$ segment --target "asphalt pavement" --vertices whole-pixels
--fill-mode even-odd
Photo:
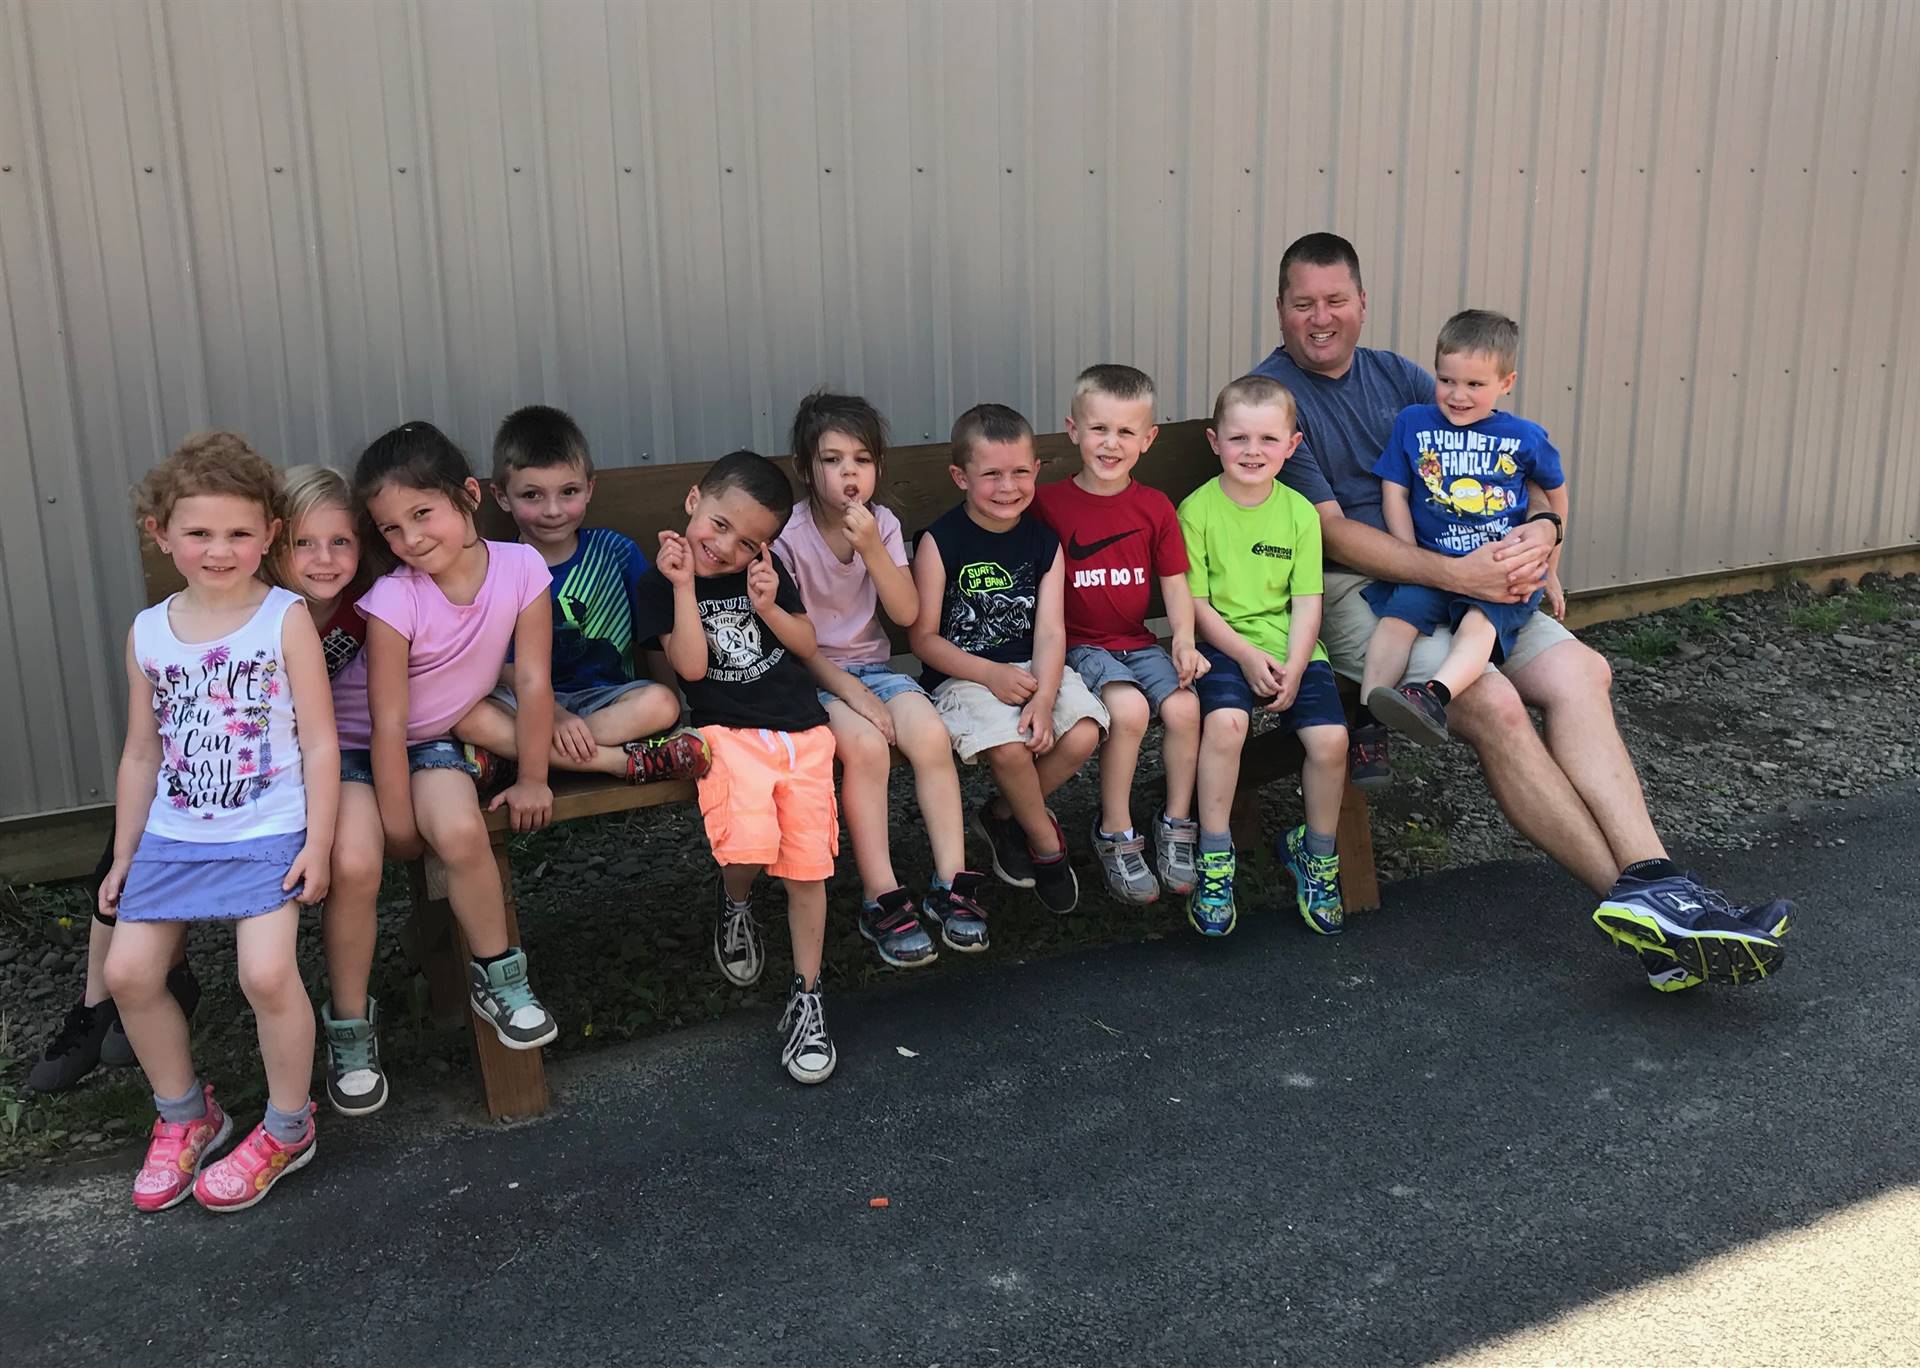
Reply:
[[[1182,936],[1028,964],[1006,943],[963,972],[828,997],[840,1072],[818,1090],[784,1080],[772,1015],[756,1011],[556,1068],[556,1110],[509,1129],[480,1124],[470,1099],[396,1088],[396,1102],[363,1123],[322,1114],[321,1156],[253,1212],[217,1218],[191,1206],[144,1219],[129,1208],[130,1158],[0,1183],[0,1356],[8,1364],[732,1364],[1103,1365],[1920,1362],[1920,1125],[1915,989],[1920,793],[1909,788],[1808,815],[1748,852],[1692,854],[1702,872],[1735,894],[1784,894],[1800,904],[1783,973],[1754,987],[1658,996],[1585,920],[1591,899],[1541,861],[1515,861],[1398,883],[1339,939],[1313,937],[1289,908],[1252,909],[1225,942]]]

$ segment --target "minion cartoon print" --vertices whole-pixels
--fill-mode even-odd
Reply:
[[[1488,542],[1498,540],[1525,518],[1528,508],[1527,484],[1530,480],[1546,490],[1565,483],[1558,454],[1541,426],[1500,411],[1474,424],[1455,427],[1435,405],[1418,405],[1400,412],[1387,448],[1373,468],[1377,476],[1408,488],[1417,542],[1425,548],[1463,556]]]

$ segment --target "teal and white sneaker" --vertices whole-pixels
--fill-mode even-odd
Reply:
[[[1670,955],[1641,949],[1636,955],[1647,974],[1649,987],[1656,991],[1669,993],[1687,990],[1703,984],[1706,979],[1678,962]],[[1735,916],[1765,932],[1776,940],[1782,939],[1787,931],[1794,905],[1790,900],[1775,899],[1768,902],[1735,908]]]
[[[1344,911],[1339,885],[1339,860],[1337,854],[1318,856],[1307,853],[1304,846],[1306,828],[1302,824],[1287,832],[1276,844],[1276,853],[1283,861],[1296,886],[1296,901],[1299,912],[1309,927],[1317,933],[1325,935],[1340,934],[1344,925]]]
[[[1235,853],[1229,850],[1202,852],[1198,856],[1196,882],[1188,897],[1187,911],[1190,924],[1204,936],[1218,937],[1230,934],[1238,922],[1233,890],[1237,864]]]
[[[330,1107],[343,1116],[364,1116],[381,1110],[388,1098],[388,1082],[380,1066],[378,1035],[378,1007],[369,994],[365,1019],[344,1019],[335,1017],[331,999],[322,1004],[320,1016],[328,1055],[326,1094]]]
[[[511,1050],[530,1050],[549,1043],[558,1037],[559,1026],[533,993],[527,975],[527,958],[518,948],[502,958],[484,966],[476,961],[468,962],[471,1010],[492,1026],[502,1044]]]

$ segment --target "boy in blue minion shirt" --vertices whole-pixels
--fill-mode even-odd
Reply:
[[[1560,535],[1569,508],[1560,455],[1540,425],[1493,408],[1515,386],[1519,330],[1514,320],[1488,310],[1465,310],[1446,321],[1436,343],[1436,402],[1402,409],[1372,473],[1380,477],[1384,520],[1393,536],[1439,554],[1463,557],[1535,517],[1552,519]],[[1504,661],[1522,627],[1543,601],[1556,618],[1564,615],[1565,597],[1558,575],[1560,547],[1556,539],[1545,587],[1523,603],[1493,603],[1418,585],[1371,583],[1361,592],[1380,620],[1368,644],[1361,693],[1376,719],[1426,745],[1448,739],[1446,705],[1494,664]],[[1402,683],[1415,640],[1444,624],[1452,629],[1451,648],[1431,680]]]

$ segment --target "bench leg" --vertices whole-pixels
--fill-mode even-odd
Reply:
[[[1380,896],[1371,837],[1369,808],[1364,793],[1352,784],[1348,784],[1343,795],[1336,838],[1341,862],[1340,880],[1343,908],[1349,913],[1377,910],[1380,905]]]
[[[445,1023],[464,1017],[472,1028],[485,1105],[494,1118],[526,1118],[544,1113],[550,1104],[541,1050],[513,1051],[502,1045],[495,1031],[468,1006],[467,965],[471,954],[447,901],[443,866],[431,859],[413,862],[409,868],[414,904],[411,932],[415,955],[428,979],[430,999],[436,1019]],[[494,842],[493,851],[502,882],[509,945],[520,944],[511,873],[504,836]]]

